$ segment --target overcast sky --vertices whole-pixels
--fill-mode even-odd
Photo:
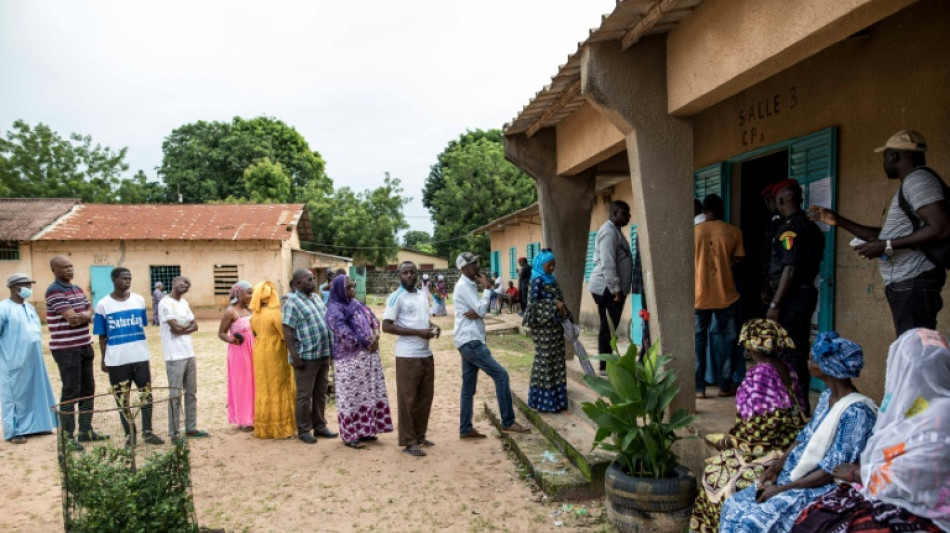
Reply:
[[[72,132],[91,135],[95,141],[114,148],[128,146],[129,175],[142,168],[152,178],[161,160],[161,142],[175,127],[198,120],[229,120],[233,117],[273,116],[296,128],[325,160],[336,186],[348,185],[359,190],[377,185],[387,170],[400,179],[412,201],[405,212],[413,229],[432,230],[427,211],[421,205],[421,187],[438,152],[467,129],[502,127],[549,81],[576,46],[615,4],[615,0],[459,0],[259,2],[216,1],[158,2],[124,1],[101,2],[0,0],[0,130],[6,131],[16,119],[47,124],[64,136]]]

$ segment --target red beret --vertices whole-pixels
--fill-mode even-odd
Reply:
[[[798,181],[790,178],[777,183],[773,186],[772,191],[772,195],[776,196],[782,191],[786,189],[792,189],[796,191],[801,192],[801,187]]]
[[[776,184],[775,183],[771,183],[764,188],[763,188],[761,192],[760,193],[761,196],[773,196],[773,189]]]

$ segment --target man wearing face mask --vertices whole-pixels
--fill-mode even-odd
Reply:
[[[56,402],[42,355],[42,328],[36,309],[25,300],[31,297],[33,281],[26,274],[16,273],[7,278],[7,286],[10,290],[10,298],[0,302],[0,409],[2,413],[2,428],[4,438],[14,444],[26,443],[26,435],[50,432],[58,426],[51,408]]]
[[[795,369],[803,389],[807,391],[810,375],[808,371],[811,319],[817,304],[818,292],[815,283],[824,251],[824,235],[820,228],[808,218],[802,208],[802,190],[797,180],[789,179],[777,184],[773,189],[777,211],[782,220],[772,241],[768,278],[771,299],[768,307],[767,318],[778,322],[785,328],[795,345],[795,350],[785,355],[788,363]],[[810,414],[809,395],[805,394],[805,414]]]

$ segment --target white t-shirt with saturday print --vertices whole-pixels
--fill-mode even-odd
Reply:
[[[409,292],[401,287],[389,296],[383,316],[383,320],[392,320],[395,325],[403,328],[414,329],[429,329],[429,302],[426,293],[421,291]],[[399,335],[395,343],[395,357],[420,358],[432,356],[432,352],[429,346],[429,340],[416,336]]]

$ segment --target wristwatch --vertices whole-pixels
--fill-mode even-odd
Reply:
[[[773,301],[771,303],[770,301],[768,308],[771,309],[775,309],[779,307],[779,305],[777,302]]]
[[[891,240],[886,240],[886,244],[885,248],[884,253],[888,255],[888,256],[893,255],[894,251]]]

